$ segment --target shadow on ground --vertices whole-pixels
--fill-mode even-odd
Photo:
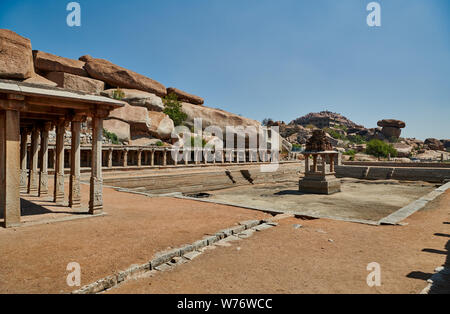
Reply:
[[[414,271],[408,274],[407,277],[426,281],[431,280],[431,285],[428,292],[430,294],[450,294],[450,239],[445,246],[445,250],[434,249],[430,248],[425,248],[421,251],[423,252],[446,255],[446,259],[444,264],[440,267],[437,268],[436,273],[429,273],[418,271]],[[435,232],[434,236],[445,237],[450,237],[450,234],[436,233]],[[448,224],[446,221],[444,224]]]

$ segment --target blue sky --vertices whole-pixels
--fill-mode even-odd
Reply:
[[[328,110],[341,113],[357,123],[374,128],[378,120],[385,118],[402,119],[407,125],[402,136],[423,139],[429,137],[450,138],[450,0],[380,0],[382,12],[382,27],[370,28],[366,23],[368,0],[131,0],[127,1],[103,0],[89,0],[79,1],[82,11],[82,27],[69,28],[66,24],[66,0],[2,0],[0,4],[0,28],[7,28],[31,39],[33,48],[71,58],[77,58],[85,54],[106,59],[159,81],[168,87],[173,86],[204,97],[208,106],[219,108],[258,120],[268,117],[288,122],[307,113]]]

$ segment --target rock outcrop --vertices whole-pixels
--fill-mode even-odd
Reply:
[[[104,90],[105,84],[104,82],[94,79],[71,74],[63,72],[51,72],[46,75],[47,79],[51,81],[56,83],[58,87],[76,91],[80,91],[91,94],[100,94]]]
[[[171,94],[172,93],[176,95],[178,100],[178,101],[183,102],[189,103],[197,105],[203,105],[204,103],[204,99],[198,96],[194,95],[188,93],[172,87],[167,88],[167,94]]]
[[[161,112],[157,112],[151,111],[148,115],[150,123],[148,130],[149,134],[153,136],[160,139],[165,139],[167,140],[171,138],[171,135],[175,128],[174,123],[169,116]]]
[[[238,115],[224,111],[224,110],[212,108],[204,106],[200,106],[188,103],[182,103],[182,107],[183,111],[187,114],[188,118],[185,124],[191,127],[194,125],[194,118],[202,118],[202,125],[203,129],[213,125],[219,127],[224,131],[226,126],[251,126],[260,127],[261,125],[258,121],[242,117]]]
[[[79,60],[86,62],[85,68],[90,77],[106,82],[110,87],[116,87],[141,90],[158,95],[158,96],[163,97],[167,94],[165,86],[158,82],[145,76],[119,66],[112,63],[106,60],[93,58],[89,56],[82,56]]]
[[[398,120],[390,119],[386,119],[384,120],[378,121],[377,126],[382,127],[382,131],[381,131],[384,136],[389,139],[394,138],[399,138],[401,134],[401,129],[406,127],[406,123],[402,121]]]
[[[32,77],[23,81],[25,83],[44,86],[57,87],[57,85],[56,83],[45,78],[35,73],[34,73]]]
[[[429,138],[425,140],[424,144],[431,150],[438,150],[442,151],[444,150],[444,146],[442,142],[437,139],[433,138]]]
[[[164,104],[161,97],[157,96],[154,94],[138,90],[132,89],[121,89],[122,95],[121,100],[126,102],[133,106],[145,107],[150,111],[157,111],[162,112],[164,109]],[[114,94],[117,93],[117,89],[109,89],[102,92],[101,95],[111,98],[114,98]]]
[[[32,49],[30,40],[19,35],[12,31],[5,29],[0,29],[0,78],[7,79],[14,79],[23,80],[31,78],[34,74],[33,58],[32,53]]]
[[[118,119],[106,119],[108,120],[104,120],[103,125],[104,129],[117,135],[118,139],[123,142],[129,142],[131,138],[130,127],[128,123]]]
[[[49,72],[63,72],[79,76],[88,77],[88,74],[84,68],[85,62],[77,60],[61,57],[45,52],[37,50],[33,50],[34,65],[36,70],[44,73]]]
[[[150,126],[150,120],[148,114],[148,110],[145,108],[132,106],[127,103],[125,103],[124,107],[118,108],[112,111],[107,119],[115,119],[120,120],[129,124],[131,132],[142,132],[146,133]]]

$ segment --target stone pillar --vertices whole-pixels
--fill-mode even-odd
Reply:
[[[28,146],[27,144],[28,134],[29,133],[28,129],[22,129],[21,133],[20,152],[20,170],[21,168],[20,177],[20,188],[23,192],[27,191],[28,181],[27,158]]]
[[[335,172],[334,165],[335,156],[336,155],[332,154],[329,156],[330,160],[330,172],[333,173]]]
[[[327,164],[326,162],[327,156],[326,154],[322,154],[321,156],[322,162],[322,167],[323,165],[322,171],[322,173],[325,177],[326,173],[326,164]]]
[[[310,161],[309,157],[310,155],[308,154],[306,155],[305,156],[305,174],[308,173],[309,173],[310,169],[310,165],[309,161]]]
[[[163,166],[167,166],[167,150],[166,147],[163,151]]]
[[[122,153],[123,153],[123,167],[127,167],[128,165],[128,149],[125,148]]]
[[[317,154],[313,154],[313,171],[314,173],[317,172],[317,159],[318,155]]]
[[[155,149],[152,149],[151,152],[151,166],[154,166],[155,164]]]
[[[20,116],[19,112],[14,110],[0,111],[0,210],[3,211],[4,225],[7,228],[20,225],[21,218],[20,201]]]
[[[48,147],[49,131],[51,130],[52,126],[50,122],[44,124],[41,130],[41,137],[40,160],[39,184],[39,197],[43,197],[48,196]]]
[[[92,165],[91,169],[90,190],[89,213],[93,215],[95,214],[99,214],[103,212],[103,198],[102,191],[103,193],[102,164],[102,143],[103,123],[103,119],[97,115],[92,118]]]
[[[144,166],[147,166],[148,164],[148,151],[143,151],[143,162]]]
[[[32,129],[31,140],[31,148],[30,168],[27,193],[35,195],[38,191],[38,182],[39,174],[38,170],[39,150],[39,130],[36,126]]]
[[[81,201],[80,178],[81,174],[80,165],[80,141],[81,125],[81,121],[77,121],[73,120],[71,123],[71,128],[72,136],[71,147],[70,160],[71,160],[69,192],[69,206],[72,208],[77,208],[81,207]]]
[[[184,148],[183,147],[183,152],[184,164],[187,166],[189,164],[190,154],[190,149]]]
[[[112,168],[113,166],[113,150],[111,147],[108,151],[108,168]]]
[[[142,150],[139,149],[137,152],[137,166],[140,167],[142,166]]]
[[[65,195],[64,194],[64,142],[65,128],[66,120],[59,120],[56,125],[56,141],[55,156],[56,154],[54,181],[54,197],[53,201],[58,204],[63,204]]]

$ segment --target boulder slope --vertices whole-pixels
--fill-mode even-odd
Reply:
[[[117,87],[140,90],[155,94],[163,98],[167,94],[165,86],[154,80],[142,75],[114,64],[106,60],[93,58],[89,56],[84,56],[79,59],[86,62],[85,68],[89,75],[93,78],[103,81],[113,87]]]

